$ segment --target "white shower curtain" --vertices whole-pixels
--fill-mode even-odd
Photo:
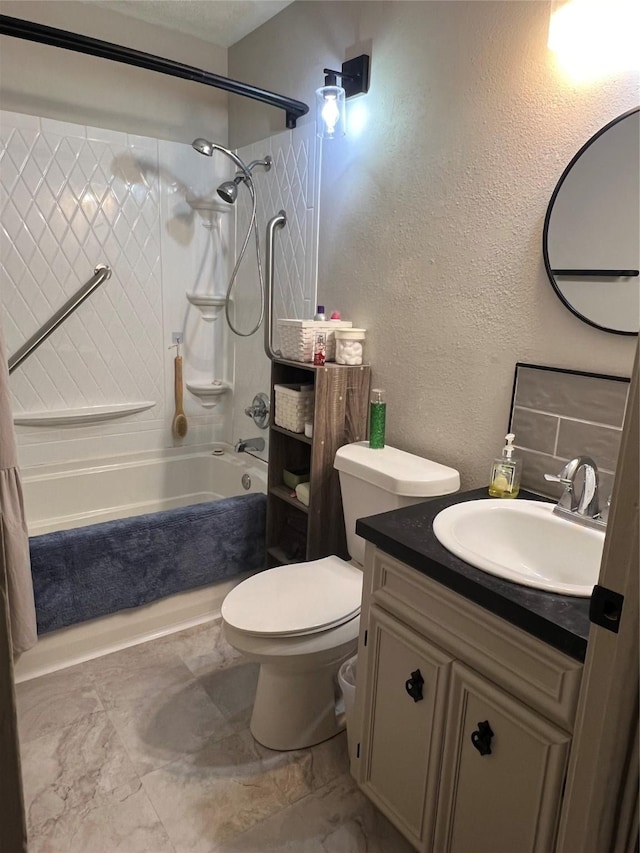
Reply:
[[[36,619],[29,551],[28,534],[25,519],[22,491],[18,469],[17,452],[9,392],[9,376],[1,325],[0,326],[0,548],[3,552],[6,575],[11,636],[14,657],[32,647],[37,641]]]

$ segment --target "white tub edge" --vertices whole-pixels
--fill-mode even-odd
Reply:
[[[20,683],[105,655],[219,618],[222,601],[231,589],[251,574],[246,573],[202,588],[179,593],[144,606],[134,608],[56,631],[42,637],[33,648],[22,655],[14,667],[14,683]]]

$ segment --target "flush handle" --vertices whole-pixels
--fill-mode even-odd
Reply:
[[[477,724],[478,728],[471,735],[471,740],[473,745],[482,756],[491,754],[491,740],[494,734],[487,720]]]
[[[424,698],[422,690],[424,684],[424,680],[418,668],[417,670],[411,673],[411,678],[405,682],[405,688],[408,694],[413,698],[414,702],[420,701]]]

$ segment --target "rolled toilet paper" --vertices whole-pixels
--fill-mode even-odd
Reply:
[[[295,491],[297,499],[304,505],[308,507],[310,498],[309,493],[310,486],[309,482],[300,483],[296,488]]]

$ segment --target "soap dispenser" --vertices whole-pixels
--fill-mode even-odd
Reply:
[[[489,496],[503,498],[516,498],[519,492],[522,466],[521,460],[514,455],[513,442],[516,436],[512,433],[508,433],[505,438],[507,442],[502,450],[502,455],[494,460],[491,471],[490,483],[488,491]]]

